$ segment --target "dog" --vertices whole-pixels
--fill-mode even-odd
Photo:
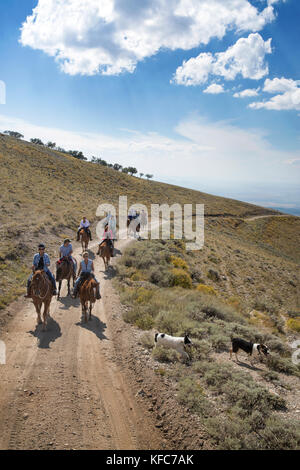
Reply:
[[[154,346],[160,345],[173,349],[180,353],[182,357],[183,357],[187,360],[191,360],[188,354],[185,349],[186,347],[190,347],[192,344],[192,342],[186,333],[184,337],[176,337],[168,335],[164,333],[156,333],[155,336],[155,341],[156,345]]]
[[[247,353],[249,358],[251,357],[253,353],[259,355],[261,359],[262,357],[262,353],[266,356],[271,353],[269,349],[266,345],[257,343],[249,342],[244,340],[240,338],[233,338],[232,341],[232,346],[230,349],[230,359],[232,359],[232,354],[234,351],[236,358],[236,360],[239,361],[238,356],[237,354],[240,349],[246,352]]]

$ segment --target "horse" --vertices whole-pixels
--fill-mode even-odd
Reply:
[[[52,297],[52,293],[53,287],[51,282],[46,273],[42,270],[37,270],[33,275],[30,288],[31,290],[31,296],[38,316],[37,319],[38,324],[43,323],[43,331],[47,330],[46,329],[47,318],[50,314],[49,310]],[[43,320],[42,322],[41,315],[41,308],[44,303]]]
[[[134,225],[136,224],[135,220],[139,218],[137,216],[136,218],[131,220],[128,217],[127,222],[127,229],[129,226],[129,234],[132,233],[133,233],[135,238],[136,234],[140,232],[141,227],[141,223],[139,221],[135,228]],[[131,223],[131,222],[133,222],[132,226]]]
[[[81,229],[79,233],[81,243],[82,247],[82,252],[87,250],[88,248],[89,240],[89,236],[86,230],[85,229]]]
[[[73,280],[73,288],[76,274],[74,271],[74,268],[72,260],[67,258],[68,257],[63,257],[61,261],[56,263],[56,281],[60,283],[59,284],[57,299],[58,301],[60,298],[60,294],[62,282],[62,280],[66,279],[67,280],[68,290],[68,295],[70,295],[70,283],[71,277]]]
[[[107,270],[110,262],[110,259],[113,255],[113,246],[110,246],[109,241],[110,240],[106,239],[104,241],[99,244],[98,250],[97,254],[102,257],[105,266],[105,270]]]
[[[96,301],[95,290],[97,286],[97,284],[95,280],[94,280],[89,274],[83,282],[79,289],[79,295],[82,308],[82,313],[84,316],[85,323],[87,323],[88,319],[87,318],[87,313],[89,309],[89,320],[91,320],[91,316],[93,305]]]

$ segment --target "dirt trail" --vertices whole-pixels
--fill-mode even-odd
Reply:
[[[104,273],[103,261],[96,257],[94,261],[96,274],[101,284],[102,300],[95,303],[92,320],[86,324],[82,323],[79,301],[66,297],[66,286],[63,287],[61,301],[52,300],[47,331],[43,333],[40,326],[36,328],[36,313],[32,303],[21,299],[12,305],[15,316],[0,337],[6,343],[7,353],[6,365],[0,365],[0,449],[153,449],[161,448],[162,437],[160,430],[155,427],[155,420],[145,410],[135,395],[123,363],[116,358],[122,356],[122,348],[125,344],[118,344],[118,328],[122,327],[121,318],[119,323],[111,319],[117,316],[110,301],[111,282],[108,274]],[[121,240],[115,245],[119,254],[129,241]],[[91,258],[96,250],[96,242],[91,245]],[[79,262],[80,252],[78,248],[74,254]]]

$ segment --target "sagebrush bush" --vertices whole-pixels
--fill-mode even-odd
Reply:
[[[149,333],[145,333],[141,335],[140,341],[142,345],[142,346],[149,350],[153,349],[155,345],[154,336],[154,335]]]
[[[289,318],[286,323],[287,328],[292,331],[294,331],[298,333],[300,333],[300,319],[298,318]]]
[[[170,349],[162,347],[163,346],[157,346],[153,349],[152,354],[154,359],[160,362],[163,362],[170,363],[178,361],[179,359],[178,355],[175,350]]]
[[[202,387],[191,377],[187,377],[180,380],[178,386],[178,398],[179,402],[183,404],[193,411],[204,416],[208,416],[211,414],[212,410],[210,403],[204,394]]]
[[[290,358],[283,358],[277,355],[272,354],[268,356],[267,360],[267,364],[269,368],[275,371],[287,374],[288,375],[299,375],[299,370],[296,365],[293,364]]]
[[[217,295],[217,292],[213,287],[205,285],[206,284],[198,284],[196,289],[198,290],[196,291],[202,292],[204,294],[213,295]]]
[[[173,256],[171,256],[170,261],[171,263],[174,267],[186,270],[188,270],[188,265],[186,261],[179,257]]]
[[[187,289],[191,289],[192,287],[192,281],[191,277],[184,269],[178,268],[174,268],[171,270],[172,278],[172,285],[182,287]]]

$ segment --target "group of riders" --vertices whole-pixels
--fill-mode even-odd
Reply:
[[[51,281],[53,289],[53,295],[57,295],[56,280],[50,269],[50,258],[46,251],[46,246],[41,242],[38,246],[38,252],[34,255],[32,267],[32,273],[28,279],[27,284],[27,293],[24,298],[31,298],[31,283],[34,273],[39,270],[43,270]],[[89,254],[86,250],[83,254],[83,258],[80,263],[76,281],[75,282],[72,297],[76,298],[78,294],[79,288],[82,282],[89,274],[97,283],[96,292],[96,298],[101,299],[100,290],[100,285],[94,274],[94,264],[92,259],[89,259]],[[59,249],[59,259],[57,262],[57,267],[63,262],[67,262],[71,264],[73,271],[74,278],[76,278],[77,267],[77,263],[73,256],[73,247],[69,238],[65,238],[63,243]],[[111,256],[113,256],[114,246],[114,242],[116,239],[116,218],[108,213],[107,221],[100,245],[101,246],[106,240],[111,250]],[[92,237],[90,227],[90,223],[84,215],[77,230],[77,241],[79,241],[80,233],[84,230],[92,241]],[[128,222],[138,218],[144,219],[146,216],[143,210],[142,214],[141,214],[134,210],[130,210],[128,214]],[[140,221],[143,223],[146,221],[142,220]]]
[[[27,293],[24,298],[31,298],[31,281],[34,273],[39,270],[43,270],[45,272],[52,284],[53,291],[53,295],[57,295],[56,280],[50,269],[50,258],[46,251],[46,246],[41,242],[38,246],[38,252],[34,255],[32,267],[32,273],[28,279],[27,284]],[[100,285],[94,274],[94,264],[92,259],[89,259],[89,253],[85,251],[83,254],[83,258],[80,263],[76,281],[74,287],[72,297],[76,298],[81,281],[89,274],[97,282],[96,295],[97,300],[101,298],[100,291]],[[76,277],[77,267],[77,263],[73,255],[73,247],[69,238],[65,238],[63,243],[59,249],[59,259],[57,262],[57,266],[58,266],[65,261],[71,264],[73,271],[74,278]],[[114,221],[112,219],[105,227],[104,233],[100,245],[106,240],[109,240],[113,249],[113,242],[115,238],[115,234],[112,229],[114,225]],[[90,240],[92,240],[90,227],[90,223],[86,217],[83,217],[80,223],[77,233],[77,241],[79,241],[80,232],[83,230],[88,234]]]

